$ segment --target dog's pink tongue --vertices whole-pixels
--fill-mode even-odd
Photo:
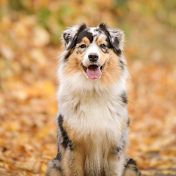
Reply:
[[[86,70],[87,76],[91,79],[96,79],[100,78],[100,77],[102,73],[100,69],[100,67],[95,68],[97,69],[93,69],[87,68],[87,72]]]

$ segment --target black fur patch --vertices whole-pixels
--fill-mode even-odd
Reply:
[[[134,167],[131,168],[136,172],[138,176],[141,176],[140,170],[137,168],[137,166],[136,162],[132,159],[130,158],[125,166],[125,168],[128,168],[129,165],[133,165]]]
[[[79,33],[87,28],[86,24],[83,23],[83,25],[82,23],[79,29],[78,32]]]
[[[125,91],[121,94],[122,101],[125,105],[126,104],[128,103],[128,99],[127,94]]]
[[[69,57],[73,52],[74,48],[73,48],[70,50],[69,51],[65,57],[65,61],[67,61]]]
[[[103,23],[102,22],[99,26],[99,27],[105,34],[105,35],[109,37],[110,35],[107,29],[107,25]]]
[[[118,48],[119,44],[119,41],[117,37],[114,38],[114,41],[113,41],[109,38],[112,38],[107,28],[107,25],[103,23],[102,22],[99,26],[100,29],[104,32],[107,37],[107,41],[110,45],[109,48],[113,48],[114,52],[118,55],[116,56],[120,56],[122,51]]]
[[[128,118],[127,123],[128,127],[130,124],[130,119]]]
[[[134,171],[138,173],[138,171],[139,171],[137,167],[134,167]]]
[[[59,160],[60,162],[61,158],[61,153],[59,151],[57,155],[54,159],[57,160]]]
[[[119,44],[119,41],[117,37],[116,36],[113,42],[114,47],[118,48]]]
[[[64,32],[63,37],[67,45],[72,39],[71,34],[67,33],[65,33]]]
[[[79,33],[87,28],[85,24],[81,24],[83,25],[80,25],[80,27],[78,31],[75,35],[76,36],[70,36],[72,35],[68,33],[64,33],[63,36],[64,39],[67,45],[70,41],[71,43],[67,49],[68,50],[70,51],[68,53],[65,57],[65,61],[67,61],[69,57],[72,53],[75,48],[77,37]]]
[[[76,44],[81,42],[84,37],[87,37],[89,40],[91,44],[93,40],[93,36],[92,33],[91,33],[86,30],[82,30],[84,31],[81,31],[78,35],[76,42]]]
[[[115,37],[114,41],[112,43],[113,47],[114,45],[115,50],[114,50],[119,57],[121,54],[121,50],[117,47],[119,47],[119,41],[117,37]]]
[[[57,155],[52,161],[54,165],[54,168],[59,169],[57,170],[62,171],[60,164],[61,158],[62,157],[60,152],[59,151]]]
[[[77,38],[79,34],[80,33],[87,28],[85,24],[81,24],[79,30],[78,31],[73,38],[69,47],[68,50],[73,49],[75,47]]]
[[[120,147],[116,147],[116,151],[119,152],[122,150]]]
[[[122,52],[120,49],[114,49],[114,51],[117,55],[118,56],[120,57]]]
[[[130,158],[126,165],[124,166],[127,167],[129,165],[133,165],[137,166],[136,162],[132,159]]]
[[[119,60],[121,69],[124,70],[125,66],[124,62],[121,60]]]
[[[60,129],[62,134],[63,140],[62,144],[65,149],[68,147],[71,149],[69,150],[73,150],[73,148],[71,140],[69,138],[67,133],[63,127],[63,116],[61,115],[59,115],[58,121]]]
[[[99,25],[100,30],[102,30],[107,37],[106,40],[108,44],[108,48],[113,48],[113,47],[110,41],[110,37],[111,37],[107,29],[107,28],[106,24],[103,24],[103,23]]]

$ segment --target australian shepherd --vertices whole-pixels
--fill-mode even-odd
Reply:
[[[140,174],[135,161],[126,155],[126,149],[129,142],[128,135],[130,122],[127,109],[127,93],[125,84],[129,74],[126,66],[126,62],[123,53],[123,43],[124,33],[119,29],[109,28],[106,24],[101,24],[97,27],[88,27],[84,24],[80,24],[69,28],[63,32],[63,38],[65,49],[61,55],[58,74],[60,85],[58,93],[59,111],[56,118],[57,130],[57,139],[58,151],[57,156],[48,163],[47,176],[139,176]]]

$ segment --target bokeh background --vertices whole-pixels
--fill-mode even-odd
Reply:
[[[7,176],[45,175],[48,161],[56,156],[57,149],[56,142],[56,129],[55,120],[57,109],[56,93],[58,88],[58,83],[56,75],[58,63],[59,55],[62,50],[60,38],[63,31],[66,27],[84,22],[89,26],[97,26],[100,22],[105,22],[111,27],[116,27],[122,29],[125,34],[125,53],[131,78],[128,82],[129,102],[128,109],[131,120],[130,129],[130,137],[131,143],[128,154],[136,160],[139,167],[142,171],[143,175],[166,174],[176,175],[176,141],[176,1],[172,0],[167,1],[155,0],[76,0],[24,0],[0,0],[0,175]]]

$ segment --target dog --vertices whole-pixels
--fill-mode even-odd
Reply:
[[[129,77],[129,73],[126,67],[126,62],[123,53],[123,43],[124,33],[119,29],[113,29],[103,23],[96,27],[88,27],[84,24],[73,26],[64,31],[62,36],[65,49],[60,58],[60,62],[58,72],[60,87],[58,93],[59,110],[56,118],[57,130],[57,139],[58,151],[57,156],[48,163],[47,176],[140,176],[140,173],[134,160],[127,157],[126,150],[129,142],[128,135],[130,122],[127,109],[128,98],[125,83]]]

